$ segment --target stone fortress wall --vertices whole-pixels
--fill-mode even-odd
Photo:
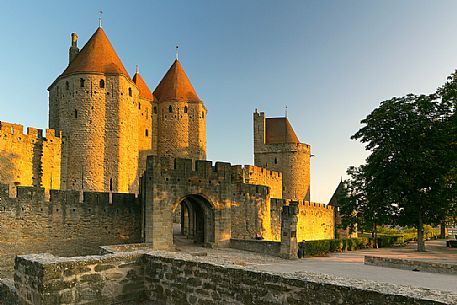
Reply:
[[[297,241],[334,238],[334,227],[333,208],[322,204],[311,203],[303,200],[296,201],[272,198],[272,190],[280,188],[280,173],[270,171],[256,167],[248,166],[233,166],[229,163],[217,162],[213,165],[210,161],[184,159],[150,156],[144,178],[143,194],[145,198],[146,218],[150,220],[145,234],[146,242],[157,242],[158,248],[169,248],[172,244],[170,233],[173,215],[182,200],[192,193],[202,196],[210,205],[215,215],[207,215],[207,223],[214,223],[213,232],[209,232],[213,239],[207,241],[219,245],[226,245],[230,238],[245,239],[280,240],[281,220],[281,209],[293,202],[298,202],[299,218],[297,229]]]
[[[150,128],[144,126],[152,125],[150,117],[152,105],[147,101],[141,102],[138,89],[132,81],[123,75],[113,75],[98,73],[77,74],[59,77],[49,88],[49,127],[62,132],[64,139],[62,159],[62,189],[75,190],[127,192],[138,193],[139,177],[142,171],[139,167],[139,149],[150,152],[152,143]]]
[[[206,117],[207,111],[203,103],[199,102],[173,101],[167,102],[154,102],[153,111],[153,137],[155,140],[154,150],[156,155],[170,156],[198,160],[206,160]]]
[[[455,304],[455,296],[430,290],[426,292],[412,287],[379,283],[375,285],[367,281],[305,273],[290,274],[261,271],[240,266],[207,261],[184,254],[139,251],[123,252],[115,251],[104,255],[76,258],[63,258],[45,254],[19,256],[16,261],[15,288],[11,289],[0,281],[0,295],[7,304],[36,305],[45,305],[122,304],[126,305],[207,304],[223,305],[227,304],[238,305],[250,304],[255,305],[271,304],[312,305],[337,304],[347,305],[356,304],[398,305],[403,304],[419,305],[432,304]]]
[[[47,199],[42,188],[28,187],[17,187],[15,194],[11,194],[8,185],[0,184],[0,278],[11,276],[15,256],[22,254],[46,252],[62,256],[71,256],[95,254],[99,253],[98,247],[103,245],[114,244],[134,243],[142,241],[142,207],[135,195],[131,194],[106,193],[51,190],[49,199]]]
[[[268,143],[266,126],[266,120],[265,113],[256,111],[253,115],[254,133],[254,165],[264,167],[270,170],[283,173],[282,181],[283,185],[283,198],[287,198],[297,200],[303,199],[309,201],[310,199],[310,160],[311,150],[310,145],[302,143],[288,143],[288,141],[278,141],[275,143]],[[287,122],[287,118],[282,118]]]
[[[288,205],[292,202],[298,202],[298,207],[297,239],[298,242],[304,241],[326,239],[334,239],[334,208],[328,205],[306,201],[304,200],[293,201],[288,199],[279,199],[273,198],[270,205],[271,211],[271,216],[272,240],[280,240],[280,232],[281,220],[279,216],[283,207]]]
[[[52,129],[46,129],[44,137],[42,129],[28,128],[24,134],[22,125],[4,122],[0,122],[0,182],[12,185],[45,187],[48,190],[52,188],[59,189],[61,173],[60,171],[61,163],[60,157],[62,140],[61,136]]]

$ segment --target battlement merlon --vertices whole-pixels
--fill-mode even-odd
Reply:
[[[0,121],[0,132],[7,135],[22,136],[26,138],[34,139],[53,139],[62,138],[61,132],[58,132],[53,129],[45,129],[45,137],[43,137],[43,130],[38,128],[30,127],[26,128],[27,133],[24,133],[24,127],[22,124],[18,124]]]
[[[99,205],[101,206],[106,205],[122,207],[130,207],[139,205],[135,194],[127,193],[118,193],[96,192],[83,192],[71,190],[50,190],[49,201],[46,197],[44,188],[33,187],[29,186],[16,186],[15,196],[10,193],[11,187],[6,184],[0,184],[0,202],[4,202],[11,201],[7,199],[15,200],[17,202],[32,202],[39,204],[46,202],[47,204],[51,203],[58,204],[77,204]],[[110,203],[110,194],[112,198]]]
[[[147,157],[147,165],[145,174],[150,177],[160,177],[174,181],[196,178],[203,180],[211,180],[230,183],[243,183],[261,185],[266,185],[265,182],[275,180],[281,183],[282,177],[282,173],[277,171],[267,170],[266,168],[250,165],[240,166],[242,165],[232,165],[226,162],[217,162],[213,165],[213,161],[196,160],[195,163],[190,159],[175,158],[163,156],[154,156],[152,155]]]
[[[224,162],[217,162],[213,165],[212,161],[196,160],[194,164],[191,159],[175,158],[163,156],[154,156],[152,155],[147,157],[147,162],[145,174],[148,177],[162,177],[174,180],[177,179],[186,179],[197,178],[203,180],[225,181],[226,182],[231,183],[231,164]]]
[[[329,210],[334,210],[334,207],[330,205],[322,203],[318,203],[304,200],[281,199],[282,198],[271,198],[271,203],[275,205],[282,205],[286,206],[290,204],[291,203],[297,203],[298,206],[307,207],[312,207],[324,209]]]

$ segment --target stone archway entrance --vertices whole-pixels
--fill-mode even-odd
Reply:
[[[193,244],[203,246],[210,246],[214,243],[215,239],[214,210],[208,200],[198,195],[188,195],[181,200],[174,210],[173,223],[173,238],[174,244]]]

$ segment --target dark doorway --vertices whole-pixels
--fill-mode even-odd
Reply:
[[[176,208],[174,214],[174,223],[173,234],[174,244],[182,244],[202,246],[210,246],[214,241],[214,212],[209,202],[203,197],[196,195],[189,195],[184,198]]]

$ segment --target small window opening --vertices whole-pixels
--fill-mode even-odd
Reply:
[[[154,114],[157,114],[157,108],[155,105],[153,109]]]
[[[276,164],[278,163],[277,158],[274,159],[274,160],[275,165]]]
[[[202,112],[202,118],[204,118],[204,112]]]
[[[111,177],[109,183],[111,184],[109,186],[111,192],[113,189],[113,181]]]
[[[132,96],[132,89],[130,88],[128,88],[128,94],[131,98]]]
[[[173,112],[171,104],[168,109],[169,113],[172,113]]]
[[[65,83],[65,89],[68,90],[69,90],[69,83],[67,80]]]
[[[139,101],[138,105],[138,109],[141,109],[141,103]]]
[[[188,113],[188,108],[186,105],[184,108],[184,113]]]
[[[84,87],[85,85],[85,80],[82,78],[80,78],[80,87]]]
[[[145,136],[148,137],[148,129],[145,129]]]
[[[100,88],[105,88],[105,82],[102,78],[102,80],[100,80]]]
[[[77,118],[78,117],[78,113],[76,109],[74,111],[74,117]]]

